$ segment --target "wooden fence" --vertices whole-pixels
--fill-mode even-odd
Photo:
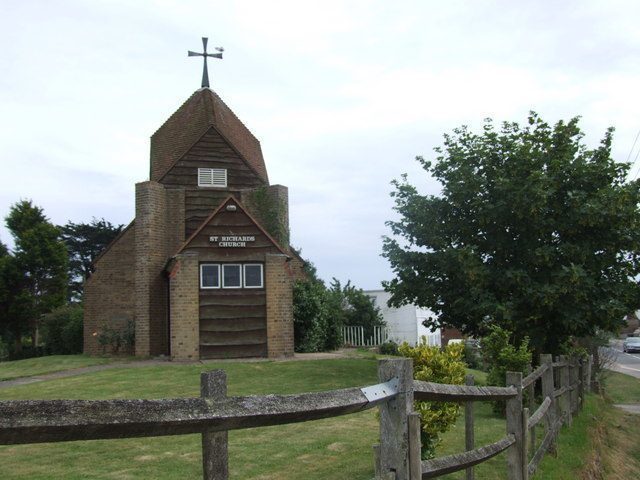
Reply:
[[[376,478],[402,480],[431,478],[467,468],[467,478],[473,478],[472,467],[506,450],[508,479],[528,479],[547,450],[552,449],[560,425],[571,422],[572,415],[579,410],[589,383],[591,365],[560,357],[555,363],[549,355],[541,357],[541,366],[523,379],[521,373],[507,373],[507,387],[485,387],[438,384],[413,380],[412,360],[396,358],[379,360],[378,368],[379,384],[366,387],[290,395],[227,397],[226,374],[221,369],[201,374],[201,397],[151,400],[36,400],[0,401],[0,445],[83,440],[147,437],[198,433],[202,435],[203,475],[204,480],[228,480],[227,431],[233,430],[307,421],[353,413],[378,406],[380,410],[380,444],[374,447]],[[414,400],[464,402],[467,410],[467,452],[424,461],[420,457],[420,418],[413,410]],[[472,401],[505,400],[507,404],[506,435],[499,441],[474,449]],[[523,408],[523,391],[531,392],[539,378],[542,383],[543,400],[532,416],[528,408]],[[535,427],[543,421],[547,434],[529,462],[528,440],[535,445]]]
[[[373,327],[373,334],[370,336],[366,336],[364,327],[360,326],[342,326],[342,332],[343,344],[347,346],[356,347],[369,347],[378,346],[384,343],[388,340],[389,333],[387,327],[381,326]]]

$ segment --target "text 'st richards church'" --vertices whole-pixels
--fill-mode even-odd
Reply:
[[[135,185],[135,218],[95,261],[95,270],[85,284],[84,352],[90,354],[101,354],[105,348],[104,331],[119,332],[135,326],[135,355],[140,356],[168,355],[175,359],[254,357],[278,357],[292,355],[294,346],[292,299],[293,280],[303,275],[303,261],[289,246],[288,191],[284,185],[270,185],[259,142],[214,91],[209,88],[206,58],[222,58],[222,48],[215,54],[207,53],[205,37],[203,53],[189,52],[189,56],[204,56],[203,85],[151,136],[150,179]]]

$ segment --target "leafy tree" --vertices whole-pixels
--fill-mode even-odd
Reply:
[[[316,269],[311,262],[305,262],[306,280],[295,281],[293,293],[294,333],[295,350],[299,352],[308,352],[334,350],[341,346],[342,342],[341,326],[346,325],[360,325],[365,327],[365,334],[370,336],[373,332],[373,325],[384,325],[379,310],[365,294],[362,290],[356,288],[349,282],[343,287],[339,281],[334,278],[328,289],[322,280],[317,277]]]
[[[65,225],[60,227],[61,237],[67,248],[69,259],[68,277],[69,281],[69,300],[78,301],[82,298],[84,281],[93,271],[93,263],[96,258],[104,249],[123,229],[123,225],[115,226],[106,220],[93,218],[90,223],[74,223],[70,221]]]
[[[5,245],[0,243],[0,335],[6,341],[14,344],[14,350],[21,352],[22,338],[28,331],[28,321],[33,315],[33,302],[28,292],[24,289],[25,279],[19,268],[16,258],[10,254]]]
[[[348,281],[343,287],[338,280],[334,278],[329,288],[339,300],[342,306],[344,324],[351,326],[360,326],[364,327],[364,333],[366,337],[372,336],[374,331],[374,327],[384,325],[380,309],[376,307],[371,298],[366,295],[363,290],[355,287]]]
[[[35,334],[39,318],[44,314],[64,304],[66,299],[67,267],[67,254],[64,244],[58,240],[59,230],[49,222],[42,209],[33,205],[31,201],[23,200],[12,206],[6,220],[6,225],[14,238],[15,248],[13,254],[4,257],[3,265],[5,284],[4,288],[8,293],[6,311],[2,320],[3,325],[9,326],[18,350],[21,345],[21,333],[27,324],[35,343]]]
[[[615,162],[610,155],[613,129],[609,129],[598,147],[591,150],[585,147],[577,118],[559,122],[552,127],[531,112],[526,125],[505,122],[499,132],[488,119],[481,134],[476,134],[463,127],[444,137],[444,148],[438,148],[436,163],[417,157],[424,169],[442,184],[441,195],[421,195],[406,179],[394,182],[395,208],[401,219],[387,223],[396,237],[384,239],[383,255],[389,260],[397,277],[384,286],[392,294],[391,303],[397,306],[411,302],[433,310],[438,317],[426,321],[427,326],[453,325],[466,333],[481,337],[493,323],[513,332],[518,342],[528,335],[537,352],[557,353],[569,336],[591,336],[599,329],[615,330],[626,313],[640,305],[640,289],[635,279],[639,273],[640,231],[640,186],[638,181],[625,182],[629,164]]]
[[[307,261],[305,265],[306,279],[295,281],[293,292],[294,338],[295,350],[299,352],[310,352],[332,350],[339,348],[342,341],[341,328],[344,323],[341,297],[328,289],[322,280],[318,278],[316,268],[311,262]]]

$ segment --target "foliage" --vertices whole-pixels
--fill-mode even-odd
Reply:
[[[22,347],[22,337],[29,332],[29,319],[34,317],[32,296],[24,288],[25,283],[24,276],[20,271],[17,259],[13,255],[6,253],[0,257],[0,336],[6,342],[14,344],[9,350],[21,351]]]
[[[428,346],[425,342],[415,347],[411,347],[405,342],[399,348],[400,355],[413,359],[414,378],[418,380],[440,383],[453,384],[464,384],[465,366],[463,360],[464,347],[460,344],[452,344],[442,349],[436,347]],[[446,432],[456,421],[460,413],[460,407],[458,403],[435,402],[415,402],[416,410],[421,416],[422,459],[434,458],[436,448],[440,442],[440,434]]]
[[[60,226],[61,238],[66,246],[69,257],[68,275],[69,281],[69,300],[78,301],[82,298],[84,280],[93,272],[93,262],[104,249],[123,229],[123,225],[115,226],[106,220],[93,218],[90,223],[74,223],[70,221],[65,226]]]
[[[341,342],[340,329],[342,324],[339,306],[332,294],[325,286],[322,281],[316,278],[296,281],[294,285],[293,296],[294,330],[294,338],[295,350],[299,352],[314,352],[328,350],[333,350],[339,347]]]
[[[31,331],[34,347],[35,333],[38,321],[42,315],[64,304],[66,299],[67,271],[68,259],[64,244],[58,240],[59,230],[50,223],[40,207],[34,206],[31,201],[22,200],[12,206],[6,220],[6,224],[14,239],[15,248],[12,254],[5,254],[0,265],[0,279],[3,284],[0,288],[3,303],[1,323],[4,333],[13,339],[17,350],[21,350],[22,336],[27,328]]]
[[[618,352],[610,347],[610,340],[614,337],[613,333],[600,330],[593,336],[576,339],[574,345],[568,348],[566,354],[572,354],[580,356],[585,359],[589,354],[593,356],[591,384],[592,390],[597,393],[601,393],[602,389],[606,389],[607,378],[612,372],[611,368],[617,359]]]
[[[400,215],[400,220],[388,222],[395,238],[384,239],[383,255],[391,262],[396,278],[384,286],[392,294],[391,303],[396,306],[411,303],[430,308],[438,316],[427,321],[427,326],[451,325],[480,338],[493,323],[514,332],[516,340],[529,335],[537,352],[555,354],[569,336],[592,336],[597,329],[616,330],[625,314],[640,305],[640,287],[634,278],[640,273],[640,181],[625,182],[629,164],[616,162],[610,157],[612,129],[608,129],[599,146],[591,151],[584,146],[577,118],[550,126],[532,112],[526,125],[505,122],[499,132],[491,120],[487,120],[482,133],[476,134],[463,127],[444,137],[444,148],[437,148],[436,163],[417,157],[426,172],[443,185],[440,196],[422,195],[404,178],[394,182],[395,209]]]
[[[510,332],[498,326],[493,326],[489,328],[489,334],[481,339],[482,353],[485,363],[489,369],[486,382],[490,385],[501,386],[505,386],[507,371],[527,373],[527,369],[531,366],[532,357],[532,353],[529,347],[529,338],[524,338],[517,349],[510,340]],[[498,413],[504,413],[504,402],[494,402],[494,410]]]
[[[363,326],[365,338],[373,336],[375,326],[385,326],[379,307],[375,306],[371,298],[365,294],[363,290],[355,287],[348,281],[343,287],[339,281],[334,278],[330,285],[330,290],[340,301],[342,308],[344,325],[353,326]]]
[[[393,341],[390,340],[380,345],[379,349],[379,353],[383,355],[399,355],[399,347],[397,343]]]
[[[289,242],[289,231],[286,221],[287,205],[285,201],[273,193],[269,191],[267,187],[259,187],[250,193],[251,204],[253,205],[262,224],[268,233],[281,245],[287,246]]]
[[[374,306],[370,298],[366,296],[362,290],[355,287],[349,282],[343,287],[339,281],[334,278],[331,283],[329,289],[317,275],[316,270],[312,263],[307,261],[305,265],[306,280],[295,281],[293,292],[294,336],[295,350],[299,352],[314,352],[338,349],[342,344],[342,334],[341,329],[343,325],[359,325],[364,327],[366,335],[372,335],[374,325],[384,325],[378,308]]]
[[[42,338],[45,345],[45,352],[50,355],[63,354],[74,354],[81,353],[83,348],[83,309],[81,305],[77,304],[72,304],[57,308],[43,317],[42,326]]]
[[[132,320],[128,320],[123,328],[114,328],[113,326],[104,324],[97,335],[98,344],[102,347],[102,354],[111,353],[117,354],[120,353],[131,353],[135,345],[135,324]]]
[[[482,355],[479,348],[477,344],[468,341],[464,343],[464,360],[468,368],[475,369],[480,369],[484,368],[482,360]]]

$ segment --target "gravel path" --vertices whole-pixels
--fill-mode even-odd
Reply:
[[[223,359],[199,361],[170,361],[167,359],[157,359],[141,360],[129,362],[115,363],[91,366],[72,369],[45,374],[8,380],[4,381],[0,381],[0,389],[29,384],[45,381],[75,376],[117,368],[137,368],[161,365],[206,365],[210,363],[241,362],[257,362],[274,361],[266,358],[250,358],[246,359]],[[344,349],[333,352],[303,353],[296,353],[293,357],[283,358],[275,361],[297,361],[355,357],[356,355],[353,350]]]

